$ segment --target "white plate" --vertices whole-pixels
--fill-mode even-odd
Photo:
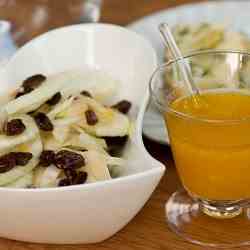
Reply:
[[[149,198],[159,181],[165,170],[164,166],[149,155],[143,145],[142,138],[142,120],[149,94],[146,86],[152,72],[156,66],[156,55],[149,42],[135,33],[119,26],[99,24],[86,24],[66,27],[49,32],[31,41],[18,51],[0,74],[0,93],[12,84],[20,82],[29,76],[38,73],[48,75],[74,68],[86,69],[93,68],[103,70],[120,81],[117,93],[117,99],[129,99],[133,105],[130,115],[135,122],[135,128],[124,149],[123,156],[126,162],[119,178],[101,182],[66,187],[31,189],[0,188],[0,212],[1,216],[0,231],[0,237],[32,242],[53,243],[92,243],[102,241],[110,237],[128,223],[138,212]]]
[[[204,22],[221,23],[235,30],[244,32],[250,35],[250,17],[249,13],[250,9],[250,1],[244,1],[236,0],[234,1],[206,2],[202,3],[184,5],[179,7],[161,11],[155,14],[141,19],[128,26],[131,29],[141,34],[149,40],[157,52],[159,64],[163,62],[164,52],[164,48],[158,30],[158,25],[162,22],[167,22],[171,27],[179,23],[191,23]],[[169,144],[169,139],[166,132],[163,120],[158,111],[149,104],[149,108],[144,118],[143,131],[144,134],[151,139],[164,144]]]

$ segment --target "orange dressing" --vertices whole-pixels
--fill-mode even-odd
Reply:
[[[187,190],[194,195],[204,199],[215,200],[237,200],[250,198],[250,95],[244,93],[239,91],[223,92],[205,92],[198,96],[201,101],[199,105],[195,104],[193,96],[181,98],[171,103],[170,108],[185,115],[177,115],[170,111],[167,111],[165,116],[167,123],[172,148],[175,159],[176,166],[182,181]]]

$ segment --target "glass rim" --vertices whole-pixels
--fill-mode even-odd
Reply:
[[[219,119],[209,119],[196,117],[192,115],[186,114],[182,112],[176,110],[172,108],[167,105],[166,106],[162,104],[163,103],[159,101],[157,96],[154,91],[153,83],[156,75],[160,72],[168,67],[174,63],[175,63],[182,60],[182,58],[178,58],[176,59],[172,59],[158,66],[150,77],[149,86],[150,97],[152,98],[154,102],[161,111],[165,110],[177,116],[178,117],[190,120],[201,122],[211,123],[218,124],[230,124],[244,122],[250,121],[250,116],[244,117],[246,118],[236,119],[231,119],[227,120]],[[194,51],[183,56],[184,59],[201,55],[218,54],[238,54],[245,55],[250,57],[250,52],[239,50],[218,50],[208,49],[210,50],[206,50]],[[250,94],[250,89],[249,92]]]

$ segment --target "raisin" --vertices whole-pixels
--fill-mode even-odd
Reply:
[[[121,101],[111,107],[115,109],[116,109],[121,112],[121,113],[126,114],[128,113],[130,109],[132,104],[130,104],[132,103],[126,100],[123,100]]]
[[[24,89],[20,91],[16,94],[15,99],[26,94],[31,93],[29,92],[33,91],[33,89],[29,87],[24,88],[26,89],[22,88]]]
[[[16,164],[15,157],[10,153],[7,154],[0,157],[0,173],[4,173],[10,170],[14,167],[15,167]]]
[[[48,131],[52,131],[54,127],[53,126],[53,125],[50,120],[46,115],[45,113],[39,112],[34,116],[35,121],[37,125],[41,130]]]
[[[19,97],[29,93],[39,86],[45,79],[46,81],[46,77],[40,74],[38,74],[30,77],[25,80],[24,81],[22,85],[22,90],[21,90],[16,94],[15,99]]]
[[[39,165],[44,166],[42,167],[47,167],[52,164],[54,163],[55,156],[55,152],[51,150],[46,150],[42,151],[42,152],[39,159],[40,161],[39,160]]]
[[[94,111],[89,109],[90,110],[85,111],[85,114],[86,120],[89,126],[90,125],[94,125],[98,122],[98,118],[95,112]]]
[[[58,186],[62,186],[60,187],[64,186],[68,186],[71,185],[70,181],[66,178],[65,179],[61,179],[58,184]]]
[[[79,171],[76,178],[75,179],[73,183],[73,184],[77,185],[78,184],[84,184],[86,181],[88,176],[87,172],[83,171],[85,172],[81,171]]]
[[[30,77],[25,80],[24,81],[22,85],[24,89],[25,94],[26,93],[31,90],[31,91],[38,87],[42,82],[46,80],[46,77],[44,75],[40,74],[35,74],[37,75],[34,75]]]
[[[92,96],[89,92],[84,90],[84,91],[81,92],[81,95],[86,96],[92,98]]]
[[[16,99],[25,94],[24,92],[17,92],[16,96],[15,94],[15,99]]]
[[[12,157],[13,156],[15,160],[15,164],[20,166],[24,166],[28,164],[28,163],[32,158],[33,157],[32,153],[28,152],[12,152],[10,153]]]
[[[61,100],[61,96],[62,97],[60,92],[58,92],[50,98],[46,103],[51,106],[55,105]]]
[[[78,175],[76,171],[77,170],[71,169],[64,169],[64,172],[67,178],[70,182],[72,184],[74,183]]]
[[[14,119],[6,123],[5,131],[7,136],[11,136],[18,135],[24,132],[25,128],[26,128],[21,119]]]
[[[56,154],[54,164],[60,169],[76,169],[81,167],[85,165],[85,161],[82,155],[79,154],[71,151],[65,150],[61,150]]]

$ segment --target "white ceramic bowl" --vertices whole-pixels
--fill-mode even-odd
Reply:
[[[31,41],[17,52],[0,74],[1,92],[12,84],[18,82],[35,73],[51,74],[68,69],[94,67],[105,71],[121,81],[117,99],[124,98],[131,100],[133,104],[132,118],[136,120],[136,128],[124,151],[124,158],[128,161],[121,177],[108,181],[90,184],[66,187],[41,189],[20,189],[0,188],[0,237],[4,237],[22,241],[65,244],[66,243],[92,243],[102,241],[110,237],[127,224],[141,209],[152,193],[164,172],[164,166],[149,155],[144,148],[142,140],[142,119],[148,99],[148,92],[147,88],[150,76],[156,66],[156,54],[148,42],[138,35],[119,26],[100,24],[85,24],[61,28],[45,34]],[[141,104],[141,108],[138,114],[138,109]]]

